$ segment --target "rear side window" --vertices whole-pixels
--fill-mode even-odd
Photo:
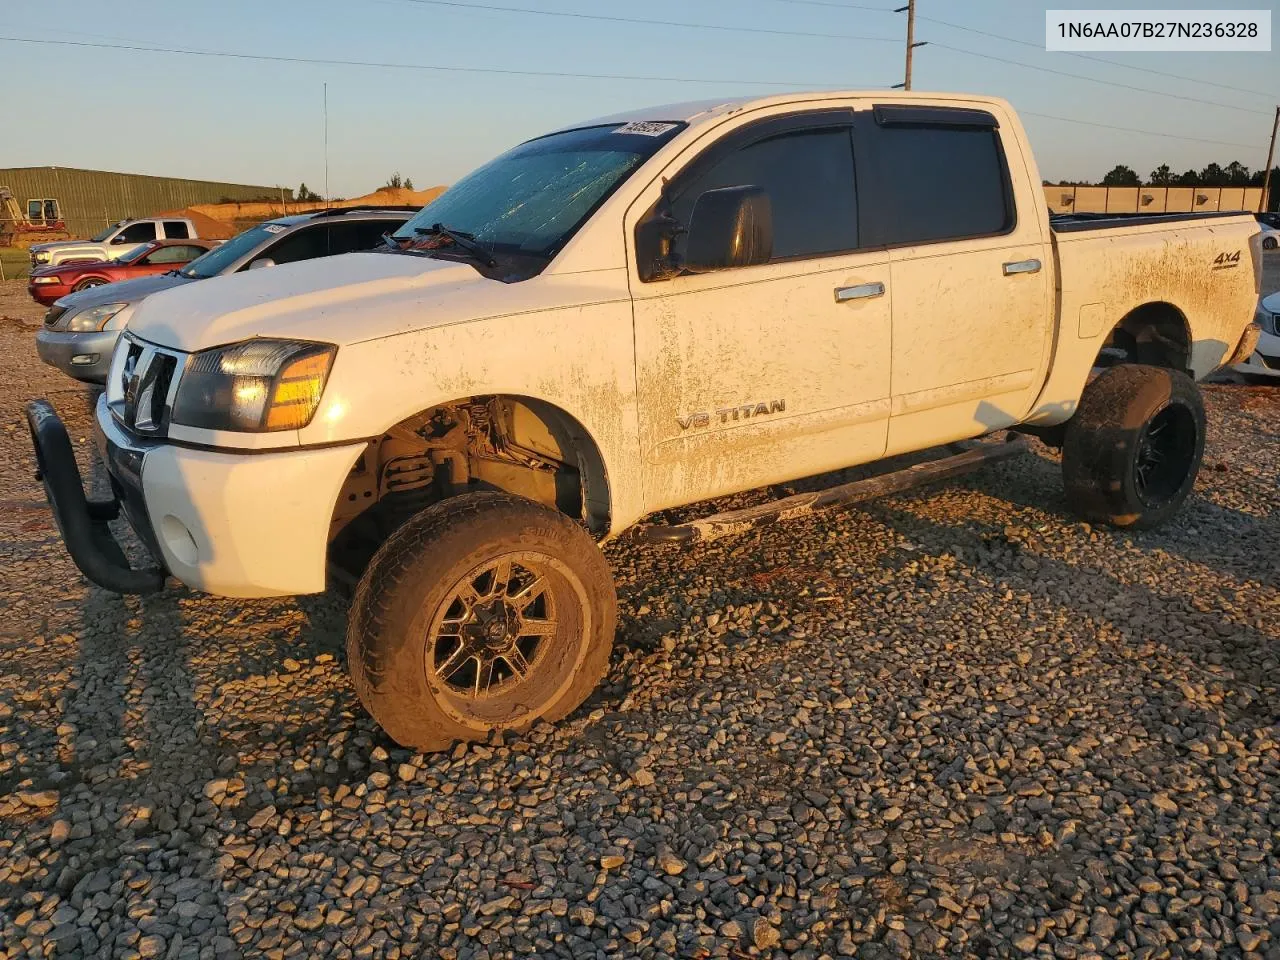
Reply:
[[[282,238],[259,253],[256,258],[271,258],[277,265],[328,256],[328,233],[325,225],[315,225],[301,228]]]
[[[164,225],[166,237],[170,239],[188,239],[190,236],[187,224],[183,221],[164,221]]]
[[[155,250],[147,259],[148,264],[178,264],[185,263],[204,253],[203,249],[187,245],[168,245]]]
[[[393,220],[366,220],[356,221],[335,222],[329,225],[329,255],[372,250],[383,243],[382,238],[384,233],[394,232],[402,224]]]
[[[127,243],[140,243],[156,239],[156,223],[149,221],[128,224],[111,242],[116,244]]]
[[[672,216],[686,226],[697,198],[705,191],[726,187],[752,185],[763,188],[771,199],[774,260],[808,257],[855,249],[858,245],[856,200],[851,133],[848,127],[836,126],[790,132],[755,141],[730,154],[686,184],[682,184],[671,205]]]
[[[878,221],[879,242],[890,246],[1002,234],[1013,227],[1013,204],[1009,192],[1007,168],[996,129],[957,126],[893,125],[876,129],[878,178],[877,205],[882,214]]]

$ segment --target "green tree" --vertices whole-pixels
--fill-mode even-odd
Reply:
[[[1233,161],[1225,167],[1225,171],[1229,184],[1233,186],[1243,186],[1248,184],[1250,171],[1248,167],[1243,165],[1238,161]]]
[[[303,181],[297,190],[295,199],[301,202],[310,201],[316,201],[322,199],[319,195],[309,189],[307,185]]]
[[[1136,172],[1123,164],[1119,164],[1106,174],[1102,181],[1103,186],[1140,186],[1140,179]]]
[[[405,182],[399,171],[395,171],[388,179],[386,183],[383,185],[382,189],[391,188],[398,189],[405,186]]]
[[[1174,176],[1168,164],[1162,164],[1151,172],[1149,180],[1150,184],[1158,186],[1167,186],[1173,183]]]
[[[1196,186],[1199,182],[1199,173],[1193,169],[1184,172],[1176,177],[1174,183],[1180,186]]]
[[[1224,186],[1228,185],[1229,178],[1225,170],[1218,163],[1210,163],[1200,172],[1199,179],[1199,185],[1210,186]]]

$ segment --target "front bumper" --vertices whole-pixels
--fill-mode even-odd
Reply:
[[[43,362],[81,381],[100,384],[105,383],[110,366],[112,353],[121,331],[113,330],[86,332],[73,332],[57,331],[43,328],[36,333],[37,352]]]
[[[71,293],[71,288],[63,284],[36,284],[29,281],[27,290],[34,300],[44,306],[49,306],[58,299]]]
[[[365,447],[365,443],[283,452],[225,452],[184,447],[162,441],[143,441],[125,432],[115,421],[101,396],[96,410],[98,447],[111,479],[114,500],[96,507],[87,502],[65,428],[47,401],[35,401],[27,407],[40,475],[72,558],[89,579],[115,592],[149,592],[161,587],[166,572],[195,589],[232,597],[280,596],[320,592],[325,589],[328,536],[334,505],[349,471]],[[158,564],[149,571],[131,570],[106,526],[106,520],[121,509]]]
[[[1264,331],[1259,334],[1256,347],[1245,361],[1231,366],[1233,371],[1250,376],[1280,378],[1280,337]]]

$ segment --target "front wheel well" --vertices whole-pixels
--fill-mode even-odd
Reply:
[[[603,536],[610,527],[610,497],[607,472],[598,445],[578,419],[553,404],[523,396],[485,395],[462,398],[428,408],[400,421],[368,444],[345,480],[334,508],[330,530],[330,544],[344,552],[369,555],[410,517],[434,503],[469,491],[500,490],[549,506],[584,524],[595,536]]]
[[[1139,364],[1189,372],[1191,368],[1192,341],[1189,326],[1183,313],[1175,306],[1166,302],[1151,302],[1133,309],[1119,321],[1108,336],[1094,365],[1098,367],[1114,366],[1120,363]]]

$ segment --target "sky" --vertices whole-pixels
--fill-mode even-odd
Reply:
[[[237,0],[184,4],[163,0],[0,0],[0,50],[14,110],[0,132],[0,167],[58,165],[271,185],[325,189],[324,84],[328,87],[328,195],[353,197],[373,190],[397,170],[419,187],[448,183],[518,142],[575,122],[651,104],[821,88],[884,88],[903,79],[905,15],[891,12],[907,0],[469,0]],[[1121,162],[1144,178],[1162,162],[1177,172],[1237,160],[1254,170],[1263,166],[1280,88],[1280,52],[1090,54],[1109,63],[1044,51],[1045,5],[1017,0],[918,0],[916,39],[930,44],[915,51],[913,89],[973,92],[1006,97],[1021,111],[1045,180],[1097,180]],[[313,64],[95,47],[83,44],[170,48],[291,58],[356,61],[377,65]],[[1162,2],[1162,8],[1271,7],[1280,0]],[[738,28],[726,30],[545,15],[550,12]],[[489,73],[483,70],[627,76],[619,79]],[[60,45],[15,41],[11,38],[62,41]]]

